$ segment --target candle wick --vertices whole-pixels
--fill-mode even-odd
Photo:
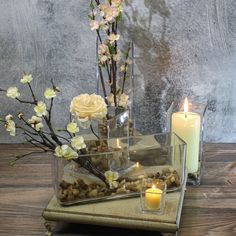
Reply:
[[[185,118],[187,118],[187,112],[185,112]]]

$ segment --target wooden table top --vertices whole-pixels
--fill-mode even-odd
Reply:
[[[30,152],[35,148],[25,145],[18,145],[0,144],[0,235],[3,236],[13,235],[36,236],[45,234],[44,221],[41,215],[44,208],[53,195],[53,191],[51,183],[51,161],[49,157],[45,156],[36,156],[19,161],[13,168],[8,164],[16,154]],[[210,236],[221,236],[236,235],[236,144],[205,144],[205,167],[202,180],[202,185],[198,187],[192,187],[188,186],[184,202],[179,234],[181,236],[193,236],[197,235]],[[55,227],[55,235],[61,235],[68,236],[77,235],[81,236],[90,235],[113,236],[120,235],[124,236],[133,235],[158,235],[157,233],[151,232],[132,231],[128,230],[102,227],[70,224],[60,224]]]

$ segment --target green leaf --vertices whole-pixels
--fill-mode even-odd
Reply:
[[[94,6],[93,1],[90,1],[90,6],[89,4],[90,8],[94,9]]]
[[[115,46],[109,44],[108,46],[110,54],[116,54]]]
[[[90,15],[88,15],[88,18],[91,20],[93,20],[93,17]]]
[[[124,51],[124,56],[127,57],[129,56],[129,51]]]
[[[121,21],[122,17],[122,13],[121,11],[117,17],[116,18],[117,23],[118,22]]]

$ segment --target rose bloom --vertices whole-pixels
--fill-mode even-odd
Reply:
[[[104,100],[100,95],[92,94],[93,95],[86,94],[82,94],[78,96],[73,98],[70,105],[70,112],[79,119],[83,118],[96,119],[102,119],[106,116],[107,112],[107,106]]]

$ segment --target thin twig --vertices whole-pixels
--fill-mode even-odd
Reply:
[[[15,160],[11,161],[10,164],[10,165],[14,165],[16,162],[17,161],[23,158],[24,157],[34,154],[38,154],[45,153],[48,151],[34,151],[29,153],[21,155],[15,157]]]
[[[37,104],[37,100],[34,93],[32,88],[30,84],[31,83],[27,83],[31,92],[32,97],[35,103],[36,104]]]
[[[127,73],[127,65],[128,67],[127,59],[128,59],[131,47],[131,42],[129,42],[129,46],[128,47],[126,56],[125,61],[124,76],[123,75],[122,87],[121,94],[124,93],[124,89]]]
[[[51,97],[50,107],[48,112],[49,114],[49,121],[51,121],[51,117],[53,104],[54,99],[52,98]]]
[[[108,103],[107,98],[107,94],[106,91],[105,84],[102,72],[101,66],[99,65],[98,65],[100,77],[101,78],[101,82],[104,95],[104,98],[107,105]]]
[[[90,128],[92,132],[97,138],[97,139],[101,139],[100,138],[95,132],[93,129],[92,124],[90,124]]]
[[[65,140],[70,143],[70,141],[66,138],[62,136],[57,134],[57,138],[58,137]],[[45,134],[50,135],[52,134],[44,131],[42,132]]]
[[[28,140],[30,139],[25,138],[26,141],[36,147],[41,149],[45,151],[50,151],[50,149],[46,149],[41,145],[39,145],[33,142],[33,140]]]
[[[65,129],[60,129],[56,131],[61,132],[66,132],[70,137],[71,139],[73,137],[69,131]]]
[[[28,101],[22,100],[18,98],[14,98],[21,103],[22,103],[28,104],[37,105],[37,103],[33,101]]]
[[[16,128],[21,129],[26,132],[32,135],[37,136],[38,134],[39,133],[34,133],[28,130],[21,126],[17,125],[16,124]]]
[[[55,133],[51,123],[47,116],[43,116],[44,119],[48,127],[51,132],[51,137],[57,144],[61,146],[62,144],[62,142],[58,139],[56,134]]]
[[[25,133],[23,134],[27,136],[30,138],[34,141],[51,149],[52,150],[56,149],[55,148],[55,147],[50,144],[48,144],[45,140],[39,141],[41,140],[38,140],[30,135],[31,134]]]
[[[33,130],[40,136],[43,141],[44,144],[47,144],[48,147],[48,145],[51,146],[53,148],[57,147],[56,146],[49,138],[44,135],[42,131],[39,131],[37,130],[32,126],[23,118],[21,119],[24,121],[25,125],[32,129]]]

